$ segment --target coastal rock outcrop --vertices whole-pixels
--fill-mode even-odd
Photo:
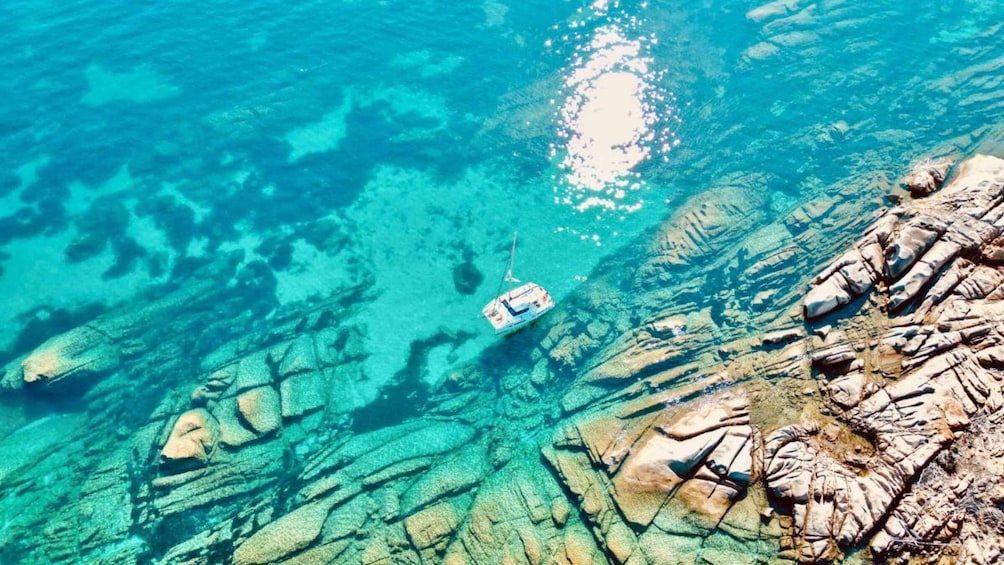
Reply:
[[[615,264],[541,323],[486,353],[488,361],[460,369],[435,390],[402,379],[376,394],[365,385],[359,330],[323,304],[272,322],[265,331],[237,332],[190,357],[190,343],[143,330],[152,318],[167,316],[197,328],[190,302],[176,301],[132,316],[109,315],[51,341],[8,366],[3,385],[88,377],[79,413],[29,422],[26,411],[1,416],[22,424],[0,447],[10,464],[0,467],[11,500],[26,510],[11,519],[12,529],[39,532],[40,545],[6,538],[0,557],[29,555],[35,562],[97,560],[113,553],[120,562],[211,563],[542,563],[828,562],[849,554],[893,562],[908,556],[979,563],[1004,555],[1002,492],[1004,345],[1004,270],[1004,160],[980,155],[961,162],[939,190],[868,217],[848,194],[884,195],[893,185],[885,174],[859,178],[775,218],[725,188],[687,205],[663,227],[659,241],[639,244],[644,263]],[[44,476],[73,475],[87,496],[49,496]],[[156,402],[132,406],[115,396],[132,385],[165,391]],[[114,434],[78,423],[112,419],[115,413],[125,418]],[[39,439],[29,451],[17,450],[20,439],[36,433]],[[99,461],[86,455],[96,445],[106,454]],[[219,304],[202,291],[197,304]],[[838,258],[820,271],[820,258]]]
[[[876,223],[856,245],[817,277],[804,302],[806,318],[818,318],[867,295],[870,300],[849,318],[830,321],[848,333],[825,329],[827,339],[814,342],[812,362],[821,380],[819,386],[838,421],[830,435],[852,434],[860,438],[858,451],[832,452],[816,427],[793,426],[774,431],[766,440],[766,481],[774,498],[790,509],[794,519],[788,544],[800,561],[831,560],[879,528],[869,545],[877,555],[886,555],[891,548],[918,544],[930,551],[988,533],[930,526],[945,523],[960,496],[939,496],[940,504],[918,504],[929,483],[925,478],[942,474],[941,481],[965,481],[966,474],[951,478],[959,470],[935,463],[938,472],[921,474],[938,455],[969,431],[973,422],[1000,418],[1004,400],[997,350],[1004,337],[998,328],[1002,313],[999,263],[987,256],[987,250],[999,236],[1004,220],[1004,160],[979,155],[961,164],[949,186],[919,202],[906,202]]]
[[[872,227],[853,247],[816,277],[804,301],[805,316],[810,319],[818,318],[866,294],[877,283],[883,284],[883,307],[893,312],[913,300],[936,278],[944,280],[926,292],[921,310],[925,311],[939,303],[976,268],[980,259],[993,259],[1004,213],[999,206],[999,195],[986,188],[998,186],[1004,181],[1004,172],[999,159],[987,156],[977,156],[960,165],[955,181],[934,197],[893,209]],[[999,275],[991,269],[984,269],[972,276],[968,285],[992,285]]]
[[[994,436],[984,422],[1002,419],[1002,333],[997,329],[1004,281],[997,245],[1004,222],[1004,160],[980,155],[962,162],[948,185],[884,212],[851,247],[815,277],[800,303],[807,327],[801,331],[782,315],[761,338],[719,346],[717,356],[702,355],[711,345],[700,337],[744,316],[741,305],[713,316],[702,326],[692,311],[667,309],[657,315],[685,331],[659,331],[660,322],[630,330],[599,350],[596,365],[568,392],[562,406],[572,415],[599,401],[557,437],[545,455],[579,501],[602,545],[613,523],[630,523],[636,545],[649,562],[661,562],[655,544],[640,541],[687,530],[693,551],[731,523],[758,533],[745,540],[774,539],[783,557],[801,562],[829,562],[857,547],[867,546],[876,558],[888,559],[903,552],[954,555],[977,539],[996,539],[991,531],[995,509],[985,486],[974,495],[964,491],[968,484],[992,484],[992,479],[973,480],[974,467],[998,477],[1001,471],[986,463],[961,468],[958,458],[979,444],[981,453],[993,452]],[[798,258],[782,243],[760,260],[763,265],[789,265]],[[963,526],[962,515],[978,507],[985,524]],[[689,499],[693,506],[670,520],[658,518]],[[795,231],[804,212],[798,210],[785,223]],[[948,169],[947,160],[930,173],[933,179]],[[709,398],[706,391],[719,388],[731,390]],[[758,266],[745,271],[754,277],[766,271]],[[946,492],[937,481],[957,485]],[[662,546],[684,547],[679,540]]]
[[[652,414],[635,404],[613,414],[585,415],[554,437],[553,447],[545,450],[544,455],[579,501],[579,507],[597,531],[608,553],[619,563],[658,563],[665,552],[695,549],[722,528],[745,540],[760,539],[759,526],[749,524],[749,514],[756,515],[754,500],[745,497],[752,482],[761,476],[762,450],[758,431],[750,425],[748,399],[738,392],[728,391],[702,400],[700,406],[665,409]]]

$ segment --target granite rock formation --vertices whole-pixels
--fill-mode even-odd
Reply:
[[[953,162],[949,159],[941,159],[937,160],[926,160],[916,165],[910,172],[903,181],[902,185],[915,196],[924,196],[932,193],[941,187]]]
[[[4,507],[25,509],[5,516],[3,559],[31,562],[147,563],[625,563],[824,562],[838,560],[991,562],[1004,552],[1001,476],[1004,338],[999,327],[1003,277],[999,248],[1004,218],[1004,159],[979,155],[959,162],[940,189],[861,215],[861,198],[895,195],[889,174],[861,177],[777,218],[760,202],[736,197],[738,179],[726,178],[719,189],[690,203],[629,255],[647,260],[613,265],[534,329],[513,336],[430,391],[402,376],[378,396],[366,387],[360,330],[346,314],[361,288],[239,334],[226,331],[225,320],[246,319],[250,296],[204,285],[157,301],[138,312],[115,311],[51,340],[6,366],[1,381],[7,397],[46,403],[54,391],[72,391],[73,403],[40,419],[20,403],[2,416],[15,431],[0,440],[0,476],[7,493]],[[209,309],[221,326],[201,327]],[[153,320],[171,319],[169,332]]]
[[[36,386],[53,386],[65,380],[94,378],[117,367],[119,363],[119,353],[109,339],[98,329],[92,326],[84,325],[64,334],[54,337],[37,348],[21,362],[21,377],[25,384]]]
[[[935,195],[894,208],[818,277],[805,299],[805,314],[812,318],[857,304],[860,310],[850,320],[834,322],[856,334],[864,324],[872,326],[863,340],[823,325],[810,350],[825,401],[838,420],[831,434],[850,433],[866,440],[867,450],[835,454],[822,448],[815,429],[799,426],[782,428],[767,438],[767,483],[774,496],[793,510],[792,546],[804,560],[830,559],[867,538],[874,556],[898,555],[902,551],[945,547],[948,555],[975,561],[994,558],[1001,550],[994,527],[969,515],[966,530],[949,524],[969,513],[959,505],[969,482],[999,475],[986,469],[974,473],[930,462],[969,434],[975,422],[998,421],[1004,402],[997,352],[1004,337],[999,331],[1002,272],[994,250],[1004,222],[1004,160],[979,155],[962,163],[952,183]],[[918,503],[928,498],[937,499],[937,504]]]
[[[663,538],[640,546],[647,562],[675,562],[680,554],[704,555],[716,532],[729,531],[734,538],[776,543],[781,557],[803,562],[827,562],[845,557],[845,552],[867,546],[874,559],[938,558],[986,563],[1000,556],[995,481],[1000,475],[994,463],[982,463],[998,444],[991,430],[1003,406],[998,305],[1002,276],[995,253],[1004,211],[1004,160],[978,155],[958,166],[950,185],[884,212],[855,244],[814,278],[798,312],[776,318],[758,338],[725,344],[713,355],[700,356],[702,334],[716,330],[728,336],[726,309],[702,324],[695,312],[663,312],[650,325],[632,329],[597,356],[600,360],[564,399],[571,412],[610,397],[594,383],[625,382],[615,411],[606,405],[559,435],[548,457],[603,541],[614,523],[629,523],[639,539]],[[744,272],[757,274],[797,262],[783,244]],[[714,234],[715,222],[696,223],[684,215],[679,229],[707,231],[671,238],[690,242]],[[811,212],[798,209],[785,223],[799,244],[797,225]],[[685,432],[666,422],[677,418],[702,424]],[[654,260],[640,268],[668,269],[661,249]],[[674,509],[687,499],[700,502],[683,513]],[[694,487],[702,496],[687,496]]]

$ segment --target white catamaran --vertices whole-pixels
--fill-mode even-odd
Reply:
[[[499,289],[507,282],[510,286],[510,290],[500,295],[485,306],[482,311],[495,330],[496,335],[509,333],[517,330],[527,325],[553,308],[555,304],[548,292],[542,287],[534,283],[530,282],[516,288],[512,288],[519,280],[513,276],[513,272],[517,235],[514,231],[513,241],[507,270]]]

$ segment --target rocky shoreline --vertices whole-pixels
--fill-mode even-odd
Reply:
[[[953,165],[945,159],[923,163],[904,181],[913,196],[900,196],[880,174],[774,219],[764,215],[764,207],[727,182],[672,217],[644,250],[645,261],[613,266],[537,327],[505,341],[432,392],[372,400],[359,392],[360,332],[343,313],[352,296],[341,296],[190,359],[209,310],[220,320],[250,315],[248,298],[207,284],[179,291],[137,312],[115,311],[50,340],[5,367],[1,380],[8,435],[0,440],[4,561],[118,563],[626,563],[716,563],[865,561],[990,563],[1004,555],[1003,433],[1004,329],[1004,159],[977,154]],[[383,402],[422,403],[421,410],[374,430],[359,425],[357,414]],[[858,213],[861,199],[893,196],[896,202],[873,217]],[[74,399],[57,411],[47,404],[55,394]],[[148,407],[138,399],[154,392],[161,401]],[[817,270],[807,289],[792,284]]]

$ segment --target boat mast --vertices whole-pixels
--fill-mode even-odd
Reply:
[[[506,281],[504,282],[515,283],[521,282],[513,276],[514,261],[517,239],[517,232],[514,231],[513,241],[512,243],[510,256],[509,263],[506,274],[504,279]]]
[[[494,306],[491,313],[494,316],[498,310],[498,306],[501,300],[501,291],[506,282],[512,283],[516,283],[520,281],[513,276],[514,261],[517,236],[517,232],[514,231],[513,242],[511,248],[509,261],[506,273],[502,280],[500,281],[498,290],[496,293],[497,298],[493,302]]]

